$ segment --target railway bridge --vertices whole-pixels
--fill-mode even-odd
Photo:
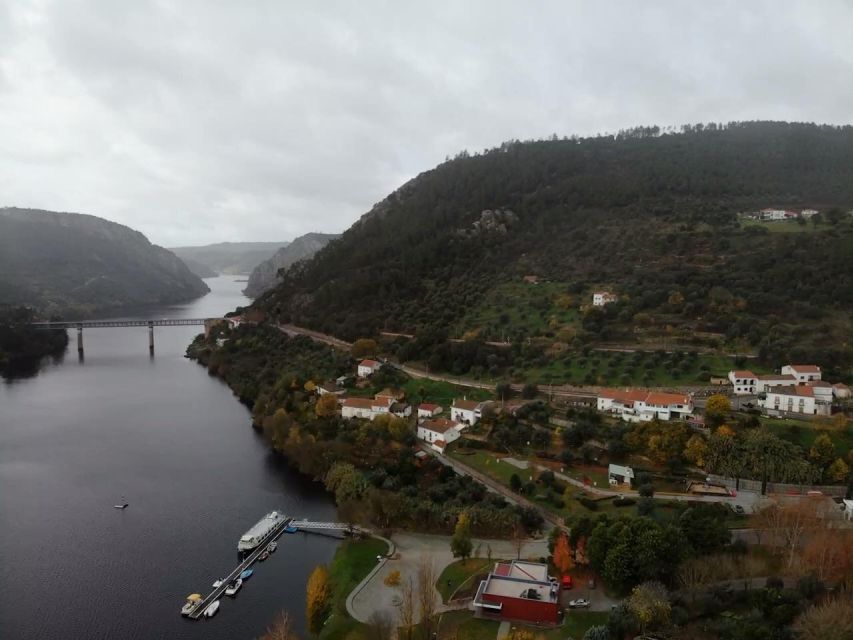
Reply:
[[[83,329],[106,328],[143,327],[149,327],[149,353],[154,354],[154,327],[183,326],[203,326],[206,335],[210,328],[219,323],[227,321],[227,318],[176,318],[170,319],[94,320],[82,321],[52,321],[31,323],[34,328],[45,329],[77,330],[77,347],[79,355],[83,354]]]

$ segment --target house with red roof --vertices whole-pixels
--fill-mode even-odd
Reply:
[[[417,430],[417,437],[430,445],[436,452],[443,453],[448,444],[458,439],[461,435],[461,430],[466,426],[457,423],[451,420],[438,418],[440,419],[427,420],[420,423]]]
[[[831,415],[831,402],[817,398],[813,387],[805,385],[796,385],[784,387],[772,387],[767,391],[765,399],[761,403],[765,410],[773,414],[780,414],[784,413],[810,415]]]
[[[357,374],[359,378],[365,378],[370,376],[379,371],[381,367],[381,363],[377,361],[369,359],[365,359],[360,362],[357,367]]]
[[[485,402],[481,402],[464,399],[460,400],[456,399],[452,403],[450,416],[451,420],[469,425],[474,425],[482,416],[482,411],[486,404]]]
[[[611,389],[602,389],[597,396],[597,410],[615,414],[625,421],[632,422],[649,421],[656,418],[660,420],[687,419],[693,412],[694,406],[692,400],[688,395],[677,393],[654,392],[636,389],[627,390]]]
[[[440,414],[443,409],[440,405],[431,403],[421,403],[418,407],[417,418],[431,418],[436,416]]]
[[[472,603],[478,617],[505,620],[519,621],[540,625],[555,625],[559,623],[561,616],[559,584],[556,579],[548,575],[548,568],[546,564],[514,560],[509,562],[498,562],[485,580],[481,581]]]
[[[786,365],[782,367],[781,372],[783,374],[793,375],[796,379],[798,384],[802,384],[813,381],[820,380],[822,375],[820,367],[816,365],[800,364],[794,365]]]
[[[758,377],[752,371],[746,370],[733,370],[728,372],[728,378],[733,387],[733,391],[735,395],[755,395],[756,389],[758,382]]]

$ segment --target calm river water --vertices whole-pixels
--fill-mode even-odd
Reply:
[[[237,563],[236,542],[241,534],[274,507],[290,514],[324,520],[334,519],[334,506],[322,488],[289,470],[273,456],[250,426],[249,414],[221,381],[209,376],[204,368],[184,358],[185,348],[201,327],[155,328],[156,355],[149,359],[146,328],[95,329],[84,332],[85,362],[78,362],[74,334],[63,361],[46,365],[37,376],[0,385],[0,637],[4,639],[242,639],[258,637],[281,609],[286,608],[298,619],[302,638],[305,582],[314,565],[331,560],[336,541],[304,534],[285,536],[271,559],[259,565],[236,599],[224,598],[217,617],[195,622],[182,619],[178,613],[187,593],[208,593],[214,579],[228,573]],[[134,317],[207,317],[221,315],[247,302],[233,276],[207,279],[212,293],[188,304],[147,310]],[[131,505],[122,512],[112,507],[124,495]]]

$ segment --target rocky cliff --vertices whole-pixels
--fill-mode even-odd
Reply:
[[[308,259],[334,239],[338,238],[339,234],[308,233],[295,239],[291,244],[278,250],[271,258],[258,265],[252,272],[244,292],[248,297],[258,297],[276,284],[278,271],[302,260]]]

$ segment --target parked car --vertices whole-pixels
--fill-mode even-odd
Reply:
[[[578,599],[572,600],[568,603],[570,608],[586,608],[590,606],[589,600],[582,598]]]
[[[573,585],[573,581],[571,575],[564,575],[562,578],[562,588],[566,590],[572,589]]]
[[[736,514],[740,515],[744,515],[745,513],[743,506],[738,504],[739,505],[735,505],[734,509]]]

